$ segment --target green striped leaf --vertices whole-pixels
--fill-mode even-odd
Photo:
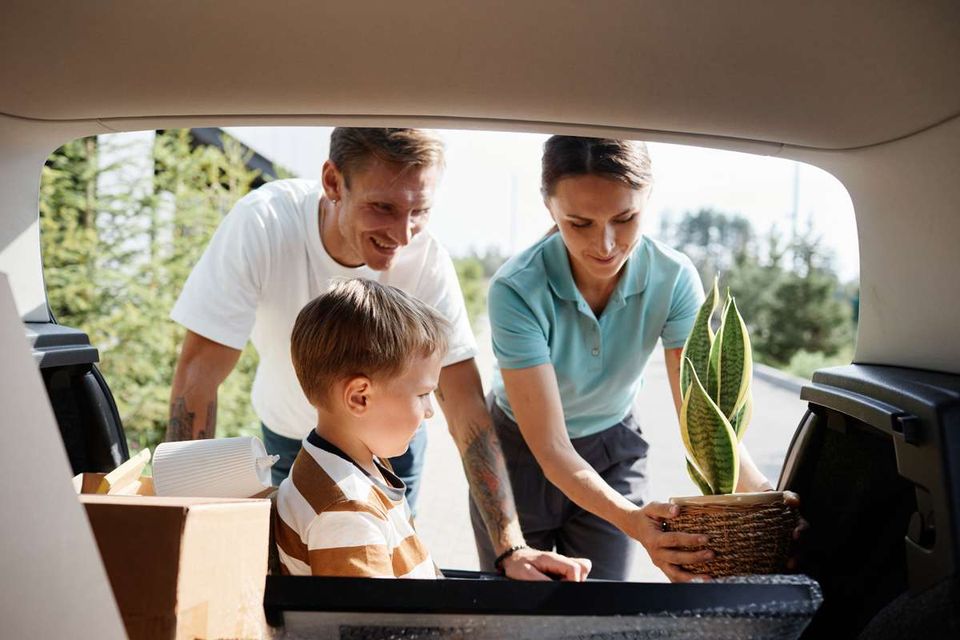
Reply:
[[[689,436],[687,416],[688,412],[688,408],[692,394],[692,387],[688,387],[682,399],[681,406],[680,416],[679,420],[680,424],[681,438],[688,453],[687,458],[689,463],[693,455],[693,447]]]
[[[722,323],[719,331],[715,336],[711,348],[707,368],[707,374],[704,380],[704,386],[708,395],[714,402],[718,402],[721,381],[720,376],[720,355],[722,347]]]
[[[752,373],[752,351],[746,327],[738,311],[735,300],[728,295],[727,309],[715,342],[717,357],[717,376],[719,380],[719,387],[714,398],[724,415],[732,421],[744,404],[750,388]]]
[[[704,386],[708,394],[714,401],[719,403],[720,386],[721,382],[720,375],[720,355],[722,350],[723,324],[723,320],[726,316],[731,302],[731,297],[729,287],[727,287],[726,297],[720,317],[721,319],[721,324],[712,344],[710,354],[706,379],[704,381]]]
[[[686,459],[686,467],[688,474],[693,482],[695,483],[703,495],[714,495],[716,494],[689,459]]]
[[[731,423],[734,430],[737,435],[738,441],[742,441],[746,429],[752,417],[753,404],[752,401],[752,393],[748,392],[747,396],[742,408],[738,411],[734,419]]]
[[[702,478],[720,495],[734,492],[738,480],[739,466],[738,438],[730,423],[717,405],[708,395],[702,385],[692,362],[687,363],[691,370],[691,383],[682,405],[680,419],[682,436],[689,455],[689,459]]]
[[[697,314],[694,324],[684,346],[681,357],[680,385],[681,389],[681,396],[685,396],[690,385],[691,371],[695,370],[701,378],[707,376],[711,347],[714,340],[714,335],[711,325],[711,319],[718,303],[718,282],[715,277],[713,287]],[[688,361],[693,364],[688,366]]]

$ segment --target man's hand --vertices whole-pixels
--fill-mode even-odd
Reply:
[[[686,582],[696,579],[703,581],[711,580],[709,575],[695,574],[684,570],[681,565],[689,565],[704,562],[713,558],[713,552],[708,550],[696,551],[684,551],[682,547],[697,547],[709,543],[707,536],[677,532],[663,532],[662,523],[676,516],[679,511],[678,506],[662,503],[652,502],[631,513],[628,523],[623,530],[642,544],[645,548],[654,564],[673,582]]]
[[[571,558],[552,552],[542,551],[530,548],[524,548],[516,551],[502,562],[505,575],[511,579],[531,581],[546,581],[556,577],[565,581],[580,582],[584,581],[591,570],[592,564],[590,560],[585,558]]]

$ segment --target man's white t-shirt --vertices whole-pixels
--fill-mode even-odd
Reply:
[[[242,198],[224,219],[188,279],[171,313],[172,319],[197,334],[227,346],[241,350],[251,338],[260,358],[252,390],[252,403],[260,419],[271,431],[299,441],[316,425],[316,412],[304,396],[293,368],[290,352],[290,338],[296,317],[306,303],[329,289],[335,279],[363,277],[396,287],[432,306],[452,324],[444,366],[475,357],[476,347],[453,263],[448,253],[426,230],[420,233],[399,250],[389,271],[375,271],[365,266],[354,268],[342,266],[331,258],[320,240],[319,213],[320,184],[316,181],[293,179],[270,182]]]

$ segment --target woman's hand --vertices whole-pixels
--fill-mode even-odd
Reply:
[[[794,572],[798,567],[797,544],[803,532],[809,528],[809,523],[801,516],[799,516],[798,523],[792,534],[792,538],[793,542],[791,550],[791,555],[787,562],[787,568]],[[789,506],[799,510],[800,504],[800,500],[799,495],[791,491],[784,491],[784,503]]]
[[[704,562],[713,558],[713,552],[708,550],[696,551],[684,551],[681,547],[698,547],[706,544],[710,541],[703,535],[663,531],[663,522],[676,516],[679,511],[678,506],[657,502],[651,502],[631,513],[623,531],[640,542],[645,548],[654,564],[673,582],[686,582],[696,579],[703,581],[711,580],[709,575],[691,573],[683,569],[681,565],[690,565]]]

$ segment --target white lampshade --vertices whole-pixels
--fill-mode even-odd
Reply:
[[[246,498],[261,492],[271,486],[270,468],[279,457],[268,455],[261,441],[255,437],[236,437],[163,443],[157,446],[153,458],[153,477],[156,496]]]

